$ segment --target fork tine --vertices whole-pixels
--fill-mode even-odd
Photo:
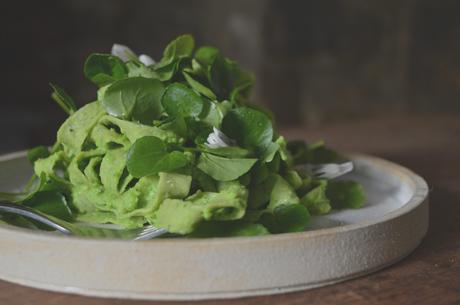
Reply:
[[[155,227],[151,227],[149,228],[144,228],[139,234],[140,236],[152,233],[153,232],[155,232],[160,229]]]
[[[150,239],[163,235],[167,233],[167,230],[165,229],[159,228],[156,228],[146,231],[143,232],[137,236],[134,240],[138,240],[136,241],[142,240],[146,240]]]

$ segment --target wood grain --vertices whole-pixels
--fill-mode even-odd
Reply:
[[[389,268],[367,276],[335,285],[308,291],[272,296],[220,301],[206,301],[201,304],[239,304],[243,305],[260,304],[306,304],[319,305],[336,303],[345,305],[376,304],[460,304],[460,161],[460,122],[455,116],[415,116],[411,118],[390,118],[368,121],[357,121],[339,124],[320,129],[307,129],[296,128],[285,131],[290,138],[300,138],[311,139],[324,138],[332,145],[345,151],[356,151],[374,154],[405,165],[426,178],[431,188],[430,201],[430,228],[427,236],[418,249],[405,260]],[[77,304],[96,305],[121,304],[127,305],[184,304],[180,302],[150,302],[92,298],[42,291],[0,281],[0,304],[16,305],[37,304],[60,304],[73,305]]]

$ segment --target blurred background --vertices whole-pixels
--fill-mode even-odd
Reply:
[[[65,88],[79,105],[95,99],[95,87],[83,77],[82,68],[86,56],[92,52],[109,52],[113,42],[129,45],[135,52],[148,54],[158,60],[166,43],[179,34],[192,33],[199,44],[214,45],[222,49],[226,55],[257,74],[257,85],[253,97],[254,102],[265,105],[274,112],[281,128],[305,126],[305,130],[344,121],[406,116],[410,114],[443,113],[455,116],[460,113],[460,17],[460,1],[448,0],[399,0],[377,1],[355,0],[342,1],[336,0],[311,1],[243,0],[222,1],[210,0],[97,0],[24,1],[16,0],[3,2],[0,23],[2,71],[1,80],[0,152],[8,152],[40,144],[53,144],[57,128],[66,116],[50,98],[49,82],[54,82]]]

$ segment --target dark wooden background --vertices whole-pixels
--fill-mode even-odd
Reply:
[[[82,76],[82,67],[85,57],[93,51],[108,52],[113,42],[129,44],[135,51],[149,54],[158,59],[164,44],[177,35],[188,32],[194,34],[198,42],[216,45],[244,66],[255,71],[258,78],[254,101],[266,105],[276,114],[280,126],[323,126],[333,122],[366,118],[399,116],[414,113],[460,113],[460,0],[394,0],[382,1],[348,0],[299,1],[253,0],[218,1],[214,0],[46,0],[36,1],[16,0],[3,2],[0,12],[1,105],[0,116],[0,152],[11,151],[42,143],[49,144],[53,142],[56,128],[66,117],[49,98],[49,80],[65,87],[80,105],[95,98],[95,88]]]

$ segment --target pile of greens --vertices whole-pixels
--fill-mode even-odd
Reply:
[[[329,213],[331,209],[360,208],[365,200],[362,187],[355,182],[317,179],[307,172],[296,170],[296,165],[308,163],[340,162],[343,158],[320,142],[309,144],[299,141],[287,141],[275,131],[270,113],[249,103],[248,98],[254,82],[254,76],[240,68],[237,63],[223,56],[217,48],[205,46],[195,49],[194,37],[184,34],[168,44],[160,61],[156,63],[146,55],[137,56],[127,47],[116,45],[110,54],[91,54],[84,64],[84,75],[98,87],[96,100],[77,110],[73,101],[63,89],[53,84],[52,98],[70,115],[58,130],[56,144],[49,151],[44,145],[30,150],[28,156],[34,167],[35,175],[22,194],[0,194],[2,198],[24,204],[69,221],[80,221],[118,224],[127,228],[141,227],[148,222],[178,235],[201,236],[248,236],[300,231],[307,229],[310,216]]]

